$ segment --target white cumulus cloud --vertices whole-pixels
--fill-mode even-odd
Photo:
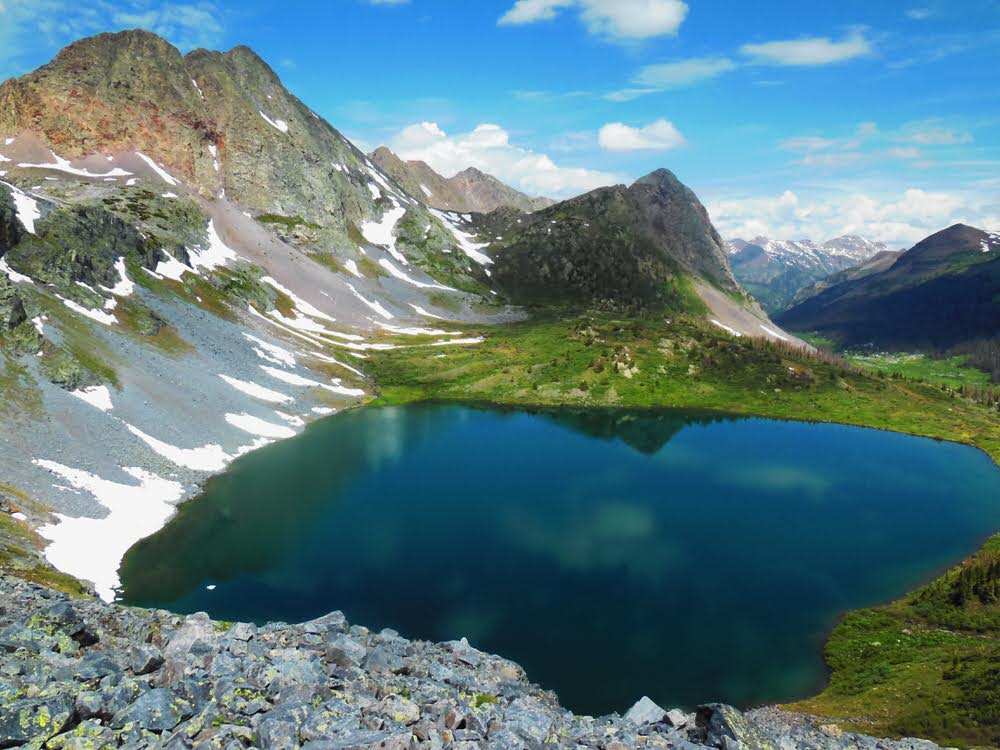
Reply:
[[[828,37],[808,37],[796,39],[744,44],[739,51],[753,63],[763,65],[788,66],[819,66],[843,62],[873,54],[873,47],[862,31],[857,29],[851,31],[837,42]]]
[[[721,199],[707,202],[713,220],[721,233],[728,238],[765,236],[782,239],[808,238],[819,241],[846,234],[857,234],[899,249],[908,248],[928,235],[959,222],[985,227],[991,227],[998,219],[989,206],[966,194],[910,188],[894,195],[876,196],[861,192],[847,192],[829,195],[816,195],[803,198],[790,189],[773,196]]]
[[[423,122],[406,127],[390,140],[388,145],[403,159],[425,161],[437,172],[449,177],[469,167],[475,167],[529,194],[561,198],[573,196],[596,188],[625,181],[624,176],[584,168],[559,166],[548,155],[511,143],[509,133],[499,125],[484,123],[469,132],[448,134],[434,122]]]
[[[632,127],[622,123],[610,123],[601,128],[599,134],[599,143],[603,150],[615,152],[640,151],[666,151],[686,145],[686,141],[674,124],[667,120],[661,119],[642,127]]]
[[[590,33],[610,39],[639,39],[676,34],[687,15],[688,5],[681,0],[518,0],[499,20],[500,25],[521,25],[554,19],[563,9],[576,9]]]

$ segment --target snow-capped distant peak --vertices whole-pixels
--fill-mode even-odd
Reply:
[[[729,255],[734,255],[750,247],[758,247],[769,257],[775,260],[786,262],[820,262],[829,257],[845,258],[858,262],[866,261],[878,253],[888,249],[884,244],[853,235],[844,235],[820,244],[808,239],[794,240],[775,240],[761,235],[749,241],[737,238],[726,242],[726,250]]]

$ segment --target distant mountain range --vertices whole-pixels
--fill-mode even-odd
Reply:
[[[726,250],[735,276],[742,286],[756,298],[769,313],[779,312],[789,306],[799,291],[835,273],[864,262],[881,252],[889,251],[884,244],[853,235],[845,235],[820,244],[809,240],[787,241],[758,237],[751,240],[735,239],[726,242]]]
[[[369,158],[385,173],[391,177],[411,195],[416,197],[432,208],[460,213],[488,213],[500,208],[512,208],[528,212],[551,206],[556,202],[548,198],[529,196],[508,186],[495,177],[474,168],[468,168],[450,178],[444,178],[423,161],[404,161],[383,145],[370,154]]]
[[[1000,339],[1000,235],[958,223],[932,235],[898,256],[878,255],[864,266],[829,281],[812,295],[776,317],[781,325],[798,332],[816,332],[832,339],[842,346],[871,346],[881,349],[940,351],[977,341]]]

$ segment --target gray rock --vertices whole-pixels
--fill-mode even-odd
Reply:
[[[648,696],[643,696],[639,701],[634,704],[624,716],[625,720],[637,726],[659,723],[665,720],[667,712],[656,704]]]
[[[671,709],[666,712],[666,723],[670,726],[677,728],[682,728],[689,725],[694,726],[695,722],[695,717],[691,714],[686,714],[682,711],[678,709]]]
[[[74,714],[74,707],[72,701],[61,695],[51,697],[20,700],[0,707],[0,747],[9,747],[23,744],[31,740],[45,740],[63,732],[69,724]]]
[[[360,666],[367,655],[367,649],[355,639],[347,635],[339,634],[327,641],[325,652],[327,660],[341,667]]]
[[[363,663],[365,669],[376,672],[389,673],[398,673],[402,672],[406,669],[405,664],[401,656],[390,646],[383,644],[379,644],[372,649],[368,654]]]
[[[172,690],[164,688],[156,688],[144,694],[132,704],[114,716],[110,724],[112,728],[120,729],[129,724],[134,724],[144,729],[157,732],[172,731],[180,722],[192,717],[195,712],[193,705],[175,694]]]
[[[158,669],[163,664],[164,660],[162,653],[153,646],[143,643],[138,643],[131,646],[128,651],[127,658],[127,666],[135,675],[143,675],[148,674]]]
[[[117,663],[107,656],[103,654],[90,653],[84,656],[79,662],[75,670],[75,675],[78,680],[86,681],[97,680],[109,675],[120,674],[121,668]]]
[[[104,712],[104,700],[102,696],[99,692],[91,691],[85,691],[78,694],[75,701],[75,708],[79,717],[84,720],[99,716]]]

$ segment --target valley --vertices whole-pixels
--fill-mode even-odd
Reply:
[[[0,747],[359,748],[587,747],[908,749],[999,745],[997,539],[1000,471],[1000,392],[995,388],[999,235],[958,223],[899,253],[854,234],[825,242],[725,241],[698,195],[667,168],[556,201],[514,188],[474,166],[448,176],[383,146],[367,154],[284,87],[276,72],[249,47],[184,53],[152,32],[134,30],[80,39],[39,69],[0,84],[0,653]]]

